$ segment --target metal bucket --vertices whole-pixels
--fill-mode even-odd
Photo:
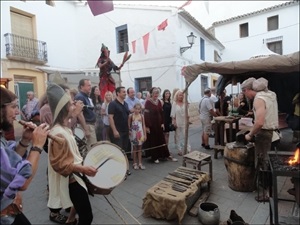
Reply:
[[[220,212],[218,207],[216,204],[208,202],[204,202],[206,203],[201,203],[198,210],[198,219],[202,224],[209,225],[218,225],[220,220]]]

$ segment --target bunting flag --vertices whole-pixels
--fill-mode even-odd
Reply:
[[[136,51],[136,40],[135,40],[133,41],[132,42],[132,50],[134,54]]]
[[[209,14],[209,1],[206,1],[204,2],[207,13]]]
[[[87,0],[89,6],[93,15],[96,16],[113,10],[114,9],[113,2],[112,0],[105,1],[99,0]]]
[[[177,9],[182,9],[186,6],[190,4],[192,1],[193,0],[189,0],[180,7]]]
[[[143,39],[144,51],[146,55],[148,50],[149,34],[151,33],[148,33],[143,36]]]
[[[163,30],[163,32],[168,25],[168,19],[164,20],[160,25],[159,24],[157,28],[158,30],[159,31]]]

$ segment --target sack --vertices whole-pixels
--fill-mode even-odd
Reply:
[[[177,128],[173,125],[175,124],[170,123],[169,126],[169,131],[175,131],[176,129]]]
[[[15,198],[11,204],[1,211],[1,217],[4,216],[13,216],[17,215],[21,213],[23,208],[22,207],[22,198],[20,194],[18,193],[17,193]]]

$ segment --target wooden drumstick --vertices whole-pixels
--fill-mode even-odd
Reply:
[[[56,142],[57,142],[57,143],[62,145],[64,143],[64,139],[57,136],[55,136],[50,134],[46,135],[49,136],[47,137],[51,139]],[[25,125],[29,127],[30,129],[34,130],[35,128],[36,127],[28,126],[25,121],[21,120],[17,120],[18,122],[19,123],[24,126]]]

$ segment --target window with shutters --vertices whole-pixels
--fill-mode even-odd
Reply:
[[[277,30],[278,30],[279,26],[279,18],[277,14],[276,16],[274,16],[267,18],[268,27],[268,31]]]
[[[201,38],[200,39],[200,59],[204,61],[205,61],[205,40]]]
[[[128,34],[127,25],[123,25],[121,26],[116,28],[116,32],[117,46],[117,53],[120,53],[128,51],[129,47],[128,46]]]
[[[278,54],[282,55],[283,50],[282,49],[282,41],[278,41],[274,42],[271,42],[267,43],[268,48],[272,51]]]
[[[240,38],[247,37],[249,36],[248,25],[248,23],[243,23],[245,24],[240,24]]]
[[[13,34],[29,38],[34,39],[33,19],[33,16],[28,15],[24,13],[23,15],[21,12],[12,11],[10,12],[11,16],[11,24],[12,34]]]

